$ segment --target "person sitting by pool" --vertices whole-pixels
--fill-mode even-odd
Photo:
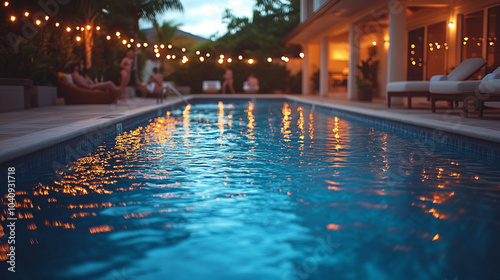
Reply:
[[[88,89],[108,89],[112,91],[119,91],[120,89],[119,87],[115,85],[112,81],[108,81],[96,83],[91,80],[92,79],[86,78],[80,73],[81,69],[81,64],[79,63],[74,63],[72,67],[71,77],[72,77],[74,84],[80,87]]]
[[[259,82],[258,78],[255,77],[253,73],[251,74],[250,74],[246,81],[243,84],[243,90],[247,93],[257,93],[259,90]]]

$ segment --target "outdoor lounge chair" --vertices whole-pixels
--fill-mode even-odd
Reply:
[[[58,77],[58,89],[64,98],[66,104],[110,104],[116,101],[117,97],[118,99],[119,92],[113,92],[109,90],[92,89],[86,89],[78,86],[73,83],[71,76],[71,74],[67,74],[59,72],[57,75]]]
[[[408,97],[408,108],[411,108],[411,97],[426,97],[430,99],[430,94],[429,89],[431,81],[459,81],[465,80],[468,78],[488,62],[482,58],[469,58],[462,62],[447,75],[438,75],[431,77],[430,81],[404,81],[390,82],[387,84],[388,102],[388,107],[391,108],[391,97]]]
[[[454,102],[464,102],[463,109],[467,114],[468,108],[467,100],[472,100],[477,99],[480,103],[480,108],[483,107],[484,100],[485,98],[480,89],[480,85],[483,84],[482,88],[485,94],[494,96],[495,88],[497,93],[500,88],[500,84],[495,85],[497,79],[494,77],[500,78],[500,66],[490,74],[486,75],[482,80],[458,81],[431,81],[429,89],[431,96],[432,112],[436,112],[436,107],[435,103],[438,101],[449,101],[452,110]],[[482,110],[479,114],[482,115]]]
[[[500,101],[500,66],[493,73],[486,75],[481,82],[478,88],[479,89],[475,96],[479,102],[479,117],[482,118],[484,109],[484,102],[489,102]]]

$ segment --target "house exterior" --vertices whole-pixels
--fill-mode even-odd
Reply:
[[[480,78],[500,66],[500,0],[334,0],[301,0],[301,24],[286,37],[286,44],[301,44],[304,56],[302,62],[302,94],[307,95],[317,94],[328,97],[334,91],[349,99],[357,99],[357,91],[355,77],[359,75],[357,65],[371,57],[371,61],[378,61],[376,97],[385,98],[387,81],[429,80],[432,75],[446,74],[463,60],[472,57],[482,57],[488,60],[487,67],[475,74],[473,78]],[[310,78],[319,71],[319,91],[315,93],[315,81]]]

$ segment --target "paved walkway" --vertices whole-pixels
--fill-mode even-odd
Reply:
[[[181,101],[176,97],[170,97],[163,104],[157,105],[155,99],[133,99],[127,104],[97,105],[63,105],[37,108],[0,114],[0,163],[8,161],[72,138],[87,131],[93,127],[123,119],[170,104]],[[371,115],[388,119],[427,127],[500,143],[500,110],[495,112],[486,112],[484,120],[477,117],[464,118],[460,110],[451,111],[445,107],[445,102],[438,109],[438,113],[430,113],[430,103],[423,99],[420,103],[417,98],[414,102],[414,109],[409,110],[402,105],[397,105],[390,109],[386,107],[384,100],[376,100],[370,103],[357,102],[335,97],[325,98],[314,96],[288,95],[292,99],[311,102],[357,113]],[[239,97],[245,98],[252,97],[279,97],[283,95],[226,95],[226,97],[234,98]],[[208,95],[191,95],[188,99],[197,96],[220,98],[222,95]]]

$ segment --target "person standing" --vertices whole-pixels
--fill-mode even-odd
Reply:
[[[232,94],[236,94],[235,93],[233,86],[233,71],[227,66],[224,67],[225,71],[225,72],[223,76],[224,80],[222,86],[222,94],[225,94],[226,88],[226,86],[228,86]]]
[[[125,57],[122,60],[120,64],[121,69],[120,73],[121,77],[120,90],[120,95],[121,93],[120,99],[125,102],[126,102],[126,97],[125,90],[126,92],[126,87],[130,81],[133,62],[133,56],[134,54],[132,50],[128,50]]]

